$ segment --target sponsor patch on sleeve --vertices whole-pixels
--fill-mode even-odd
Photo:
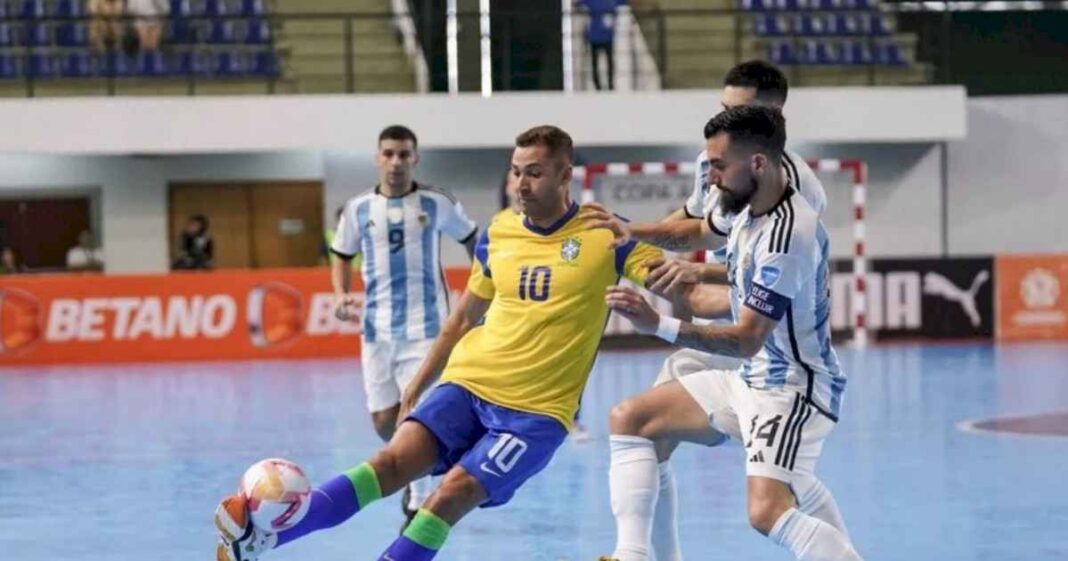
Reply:
[[[754,282],[745,300],[745,305],[751,309],[771,319],[778,321],[784,316],[790,303],[790,299],[774,291]]]

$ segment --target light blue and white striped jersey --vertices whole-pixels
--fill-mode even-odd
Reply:
[[[415,184],[413,190],[401,197],[386,197],[377,188],[347,201],[331,249],[336,254],[348,258],[363,253],[362,272],[365,289],[363,324],[363,338],[365,342],[386,341],[413,341],[436,337],[448,312],[447,290],[440,262],[440,233],[463,243],[476,234],[477,226],[465,213],[461,204],[448,191],[422,184]]]
[[[807,200],[788,187],[785,196],[768,213],[754,217],[749,210],[743,211],[734,221],[727,245],[727,263],[733,315],[737,318],[743,306],[779,322],[758,352],[742,364],[740,374],[750,387],[761,389],[786,387],[802,393],[810,403],[833,420],[837,420],[846,380],[831,342],[829,276],[829,238],[818,213]]]
[[[822,217],[827,203],[824,188],[820,180],[802,157],[786,149],[783,155],[783,169],[790,184]],[[718,202],[720,190],[710,187],[708,179],[710,167],[706,151],[702,151],[696,159],[693,191],[684,205],[684,212],[691,218],[707,218]],[[723,263],[726,255],[726,246],[717,250],[706,252],[706,262]]]

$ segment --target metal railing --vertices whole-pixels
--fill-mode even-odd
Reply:
[[[46,17],[28,20],[9,17],[0,21],[0,93],[10,96],[85,95],[244,93],[337,93],[414,91],[419,66],[425,67],[431,91],[448,91],[450,82],[460,91],[501,90],[592,90],[590,50],[584,36],[587,15],[577,11],[555,28],[547,22],[532,34],[529,13],[501,11],[489,15],[479,12],[455,12],[454,37],[433,28],[438,22],[390,13],[268,14],[253,18],[236,15],[184,17],[170,21],[160,53],[129,56],[118,52],[90,54],[81,37],[57,45],[59,33],[76,27],[86,33],[92,18]],[[820,10],[625,10],[630,25],[622,25],[614,49],[616,87],[624,90],[700,87],[715,87],[727,67],[748,58],[769,58],[769,45],[780,45],[794,56],[812,50],[811,64],[782,62],[794,84],[847,85],[895,83],[951,83],[969,78],[954,67],[961,64],[961,13],[974,18],[977,11],[961,11],[960,3],[905,2],[879,4],[876,13],[886,15],[891,25],[882,33],[837,34],[801,29],[812,16],[833,17]],[[867,63],[835,64],[819,58],[821,45],[865,45],[870,54],[882,43],[898,45],[902,59],[888,63],[873,56]],[[415,55],[405,50],[400,27],[418,31],[419,52]],[[1031,2],[1017,10],[983,11],[984,17],[1013,17],[1017,14],[1037,14]],[[761,30],[761,17],[789,23],[780,30]],[[248,40],[250,25],[266,24],[266,37]],[[186,42],[167,41],[182,26],[191,35]],[[870,10],[834,11],[834,17],[868,14]],[[89,69],[69,67],[83,60]],[[554,22],[560,13],[544,15]],[[397,26],[406,17],[411,25]]]

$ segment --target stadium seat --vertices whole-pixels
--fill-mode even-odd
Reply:
[[[188,51],[177,54],[174,64],[173,62],[174,75],[179,76],[190,76],[188,75],[202,76],[210,74],[214,60],[209,54],[200,52]]]
[[[173,44],[186,44],[196,42],[196,36],[193,28],[189,20],[184,18],[172,18],[168,23],[166,31],[167,35],[167,42]]]
[[[10,47],[15,45],[15,35],[13,27],[11,24],[4,22],[0,22],[0,47]]]
[[[870,65],[873,61],[870,44],[866,41],[853,41],[845,46],[843,54],[843,63],[855,65]]]
[[[891,41],[882,44],[877,47],[875,51],[875,56],[876,62],[882,65],[893,66],[902,66],[907,64],[904,54],[899,44]]]
[[[246,22],[244,38],[244,43],[249,44],[266,44],[270,42],[271,38],[271,33],[270,26],[267,20],[257,18]]]
[[[768,58],[774,63],[782,65],[791,65],[797,63],[797,58],[792,45],[787,42],[776,42],[768,46]]]
[[[249,17],[259,17],[264,15],[266,11],[262,0],[242,0],[240,12],[242,16]]]
[[[45,8],[43,0],[23,0],[19,12],[20,17],[25,20],[43,18],[45,14]]]
[[[47,24],[35,23],[28,23],[23,26],[22,45],[33,47],[46,46],[51,45],[51,40]]]
[[[764,11],[770,9],[768,6],[772,0],[742,0],[742,6],[743,10],[750,11]]]
[[[55,77],[55,65],[53,57],[49,54],[37,52],[30,55],[26,73],[29,76],[40,79],[45,79]]]
[[[169,14],[172,20],[175,18],[184,18],[192,15],[192,8],[189,0],[170,0],[170,12]]]
[[[93,75],[92,60],[87,51],[82,50],[70,53],[63,57],[60,68],[60,75],[64,77],[73,78],[84,78]]]
[[[241,57],[234,51],[220,51],[215,58],[213,69],[213,75],[220,77],[238,77],[244,75],[245,71],[245,64]]]
[[[757,35],[764,36],[779,36],[785,34],[780,24],[780,19],[775,14],[763,14],[754,16],[754,31]]]
[[[18,60],[15,56],[3,54],[0,54],[0,79],[11,79],[19,77],[18,68]]]
[[[134,74],[133,70],[132,61],[122,53],[112,52],[102,56],[99,60],[96,68],[97,74],[101,76],[128,77]]]
[[[84,16],[83,3],[78,0],[56,0],[53,6],[53,15],[63,18],[72,18]]]
[[[870,34],[877,35],[883,36],[888,35],[892,32],[889,18],[884,15],[876,13],[869,16],[870,26]]]
[[[57,26],[55,34],[56,44],[63,47],[78,47],[87,45],[87,28],[85,24],[81,23],[62,23]]]
[[[280,75],[280,64],[276,53],[272,51],[261,51],[256,53],[253,58],[253,73],[260,76],[273,77]]]
[[[167,75],[167,66],[163,55],[158,52],[147,52],[140,55],[138,59],[137,69],[137,73],[142,76],[161,77]]]
[[[825,34],[826,32],[823,16],[818,14],[801,13],[796,16],[796,23],[794,27],[794,32],[799,35],[806,36],[816,36]]]
[[[5,0],[0,0],[0,20],[7,19],[11,17],[11,9],[9,3]]]
[[[207,42],[213,44],[228,44],[234,42],[234,30],[233,22],[228,20],[212,20],[210,26],[210,30],[207,38]]]
[[[228,8],[226,2],[223,0],[205,0],[204,5],[203,13],[205,16],[214,17],[225,16],[228,12]]]

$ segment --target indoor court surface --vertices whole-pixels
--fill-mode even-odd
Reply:
[[[4,369],[0,381],[0,551],[6,560],[181,561],[214,559],[215,534],[211,519],[217,500],[234,490],[242,470],[258,459],[277,455],[299,462],[315,483],[359,462],[378,446],[364,404],[357,359]],[[858,550],[869,560],[947,561],[1068,560],[1068,414],[1068,345],[882,345],[861,352],[838,348],[850,379],[840,426],[827,442],[818,471],[841,505]],[[614,402],[648,387],[668,351],[602,352],[586,393],[582,418],[593,437],[587,442],[566,442],[551,465],[522,489],[507,507],[476,511],[455,529],[438,559],[445,561],[591,561],[613,549],[614,529],[608,498],[607,411]],[[741,449],[734,442],[714,450],[685,445],[674,458],[681,499],[682,545],[687,560],[787,560],[790,555],[750,529],[745,516]],[[383,500],[340,527],[320,533],[263,556],[267,560],[359,561],[376,559],[392,539],[402,521],[398,497]]]

